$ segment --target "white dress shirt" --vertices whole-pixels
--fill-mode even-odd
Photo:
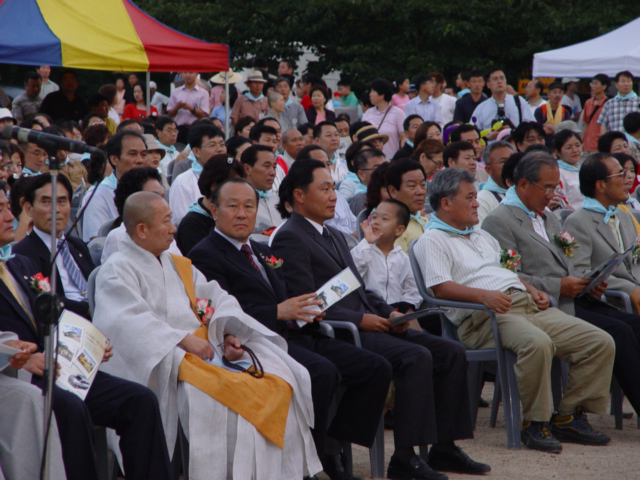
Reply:
[[[92,238],[97,237],[100,227],[108,221],[118,217],[118,212],[114,202],[115,190],[101,183],[96,187],[96,191],[85,211],[82,221],[82,239],[87,244]],[[90,194],[84,196],[83,203],[89,200]]]
[[[78,288],[72,280],[64,264],[61,253],[56,256],[56,265],[59,275],[59,279],[64,289],[65,295],[68,299],[76,301],[86,301],[86,296]],[[50,253],[51,251],[51,235],[38,229],[36,226],[32,229],[38,237],[44,242]],[[80,268],[71,255],[72,260],[80,271]],[[64,233],[60,239],[64,238]]]
[[[422,303],[422,298],[417,289],[415,279],[412,272],[408,255],[403,252],[400,246],[395,245],[392,251],[386,256],[376,244],[369,244],[365,238],[358,245],[351,250],[351,254],[357,269],[363,279],[367,289],[373,291],[381,297],[389,304],[401,302],[407,302],[417,308]]]
[[[187,213],[189,208],[192,203],[198,200],[202,195],[198,186],[198,180],[199,176],[191,169],[184,172],[176,178],[175,177],[170,189],[169,202],[172,214],[172,218],[173,224],[177,227],[182,219]]]
[[[432,229],[426,231],[415,244],[414,251],[417,260],[422,269],[426,288],[449,281],[472,288],[506,292],[510,287],[525,291],[525,287],[520,281],[517,275],[503,267],[500,262],[500,246],[497,240],[486,231],[476,228],[469,238],[461,235],[451,234],[440,230]],[[472,312],[466,309],[451,308],[446,317],[459,326]]]

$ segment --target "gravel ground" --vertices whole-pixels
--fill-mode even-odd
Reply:
[[[497,479],[537,480],[542,479],[582,480],[597,479],[640,479],[640,431],[637,427],[637,416],[624,421],[623,430],[615,430],[613,415],[589,415],[589,420],[593,427],[610,436],[612,440],[609,445],[602,447],[594,447],[565,443],[561,454],[548,454],[531,450],[524,446],[519,450],[507,450],[502,410],[499,413],[496,428],[488,428],[490,408],[483,408],[479,410],[475,439],[457,442],[473,459],[489,464],[493,469],[486,477]],[[353,450],[354,474],[370,480],[370,471],[368,450],[354,445]],[[393,450],[393,433],[387,429],[385,433],[385,470]],[[486,383],[482,397],[490,402],[493,395],[493,384]],[[479,478],[473,476],[454,474],[448,474],[451,480]],[[624,411],[629,413],[633,411],[625,398]],[[323,480],[329,478],[322,474],[318,476]]]

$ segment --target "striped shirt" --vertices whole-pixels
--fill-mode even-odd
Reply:
[[[425,284],[427,288],[450,281],[472,288],[503,292],[511,288],[526,290],[516,274],[502,267],[500,260],[500,246],[497,240],[484,230],[477,229],[468,237],[449,233],[439,230],[432,229],[426,231],[414,246],[414,252],[424,275]],[[473,312],[469,310],[451,308],[447,316],[451,321],[458,325]]]

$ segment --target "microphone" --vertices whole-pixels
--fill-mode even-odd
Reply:
[[[90,146],[83,142],[45,133],[41,131],[17,127],[8,125],[3,128],[1,136],[6,139],[16,139],[20,142],[25,143],[34,143],[43,148],[49,151],[54,150],[63,150],[76,153],[93,153],[104,154],[99,148]]]

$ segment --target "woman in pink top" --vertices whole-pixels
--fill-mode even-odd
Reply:
[[[394,82],[394,86],[397,92],[393,95],[392,100],[393,105],[399,108],[404,111],[405,106],[410,100],[408,93],[410,89],[410,81],[408,77],[404,76],[401,76],[396,78]]]
[[[403,124],[405,117],[404,112],[399,108],[390,104],[393,94],[393,87],[392,83],[385,79],[375,79],[370,83],[371,89],[369,97],[374,108],[369,108],[362,117],[362,121],[366,121],[378,129],[380,134],[389,136],[389,141],[384,145],[383,151],[387,159],[391,159],[400,147],[404,140],[404,129]]]
[[[310,95],[312,106],[305,111],[308,121],[314,125],[316,125],[323,121],[335,121],[335,112],[326,109],[325,105],[330,99],[328,91],[324,86],[316,85],[310,91]]]

